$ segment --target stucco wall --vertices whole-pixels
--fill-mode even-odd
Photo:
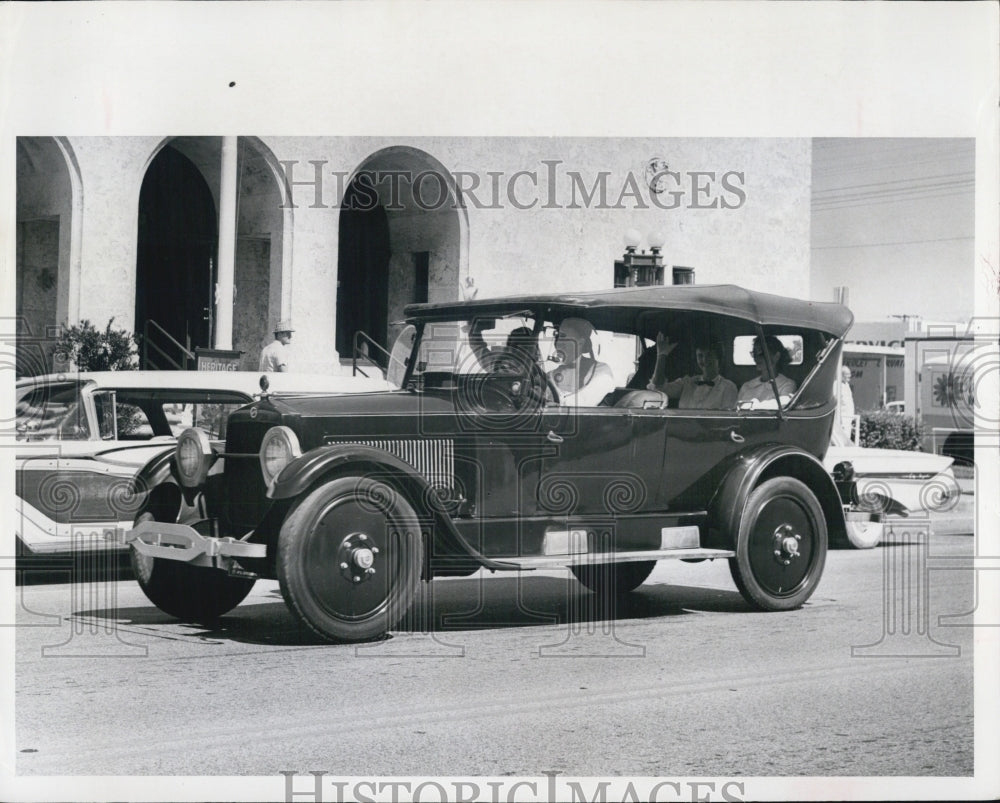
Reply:
[[[21,335],[47,339],[68,316],[71,251],[72,186],[69,165],[53,138],[45,137],[20,139],[17,149],[17,175],[22,177],[16,189],[18,215],[17,224],[17,314],[22,317],[18,330]]]
[[[358,138],[277,138],[266,141],[279,160],[291,161],[295,204],[293,318],[312,334],[297,337],[298,360],[316,370],[325,370],[335,329],[333,302],[323,291],[335,285],[337,207],[352,173],[385,149],[405,147],[429,155],[476,197],[465,196],[468,233],[467,252],[443,258],[447,275],[472,278],[479,297],[525,292],[600,289],[613,283],[613,261],[621,256],[625,230],[636,228],[644,235],[657,230],[665,234],[665,263],[695,267],[698,283],[736,282],[755,289],[805,297],[809,296],[810,180],[811,145],[808,139],[712,139]],[[656,198],[662,209],[652,199],[645,182],[646,162],[659,156],[681,177]],[[606,192],[602,203],[599,192],[587,203],[584,199],[604,173]],[[432,226],[435,218],[416,216],[403,225]],[[432,299],[449,297],[447,287],[432,288]],[[321,184],[316,186],[314,162],[322,162]],[[398,254],[400,271],[409,265],[409,255]],[[430,203],[437,193],[429,186]],[[579,177],[575,195],[573,173]]]
[[[135,289],[139,194],[145,171],[161,138],[147,137],[87,137],[69,139],[79,164],[84,202],[81,238],[81,274],[79,286],[79,316],[102,326],[113,315],[116,326],[131,330],[135,322]]]
[[[755,289],[809,297],[811,142],[807,139],[692,139],[264,137],[250,139],[260,154],[249,160],[241,189],[239,236],[270,239],[270,256],[257,255],[252,272],[254,292],[267,298],[241,296],[237,269],[237,304],[249,303],[237,316],[243,331],[266,309],[267,326],[290,314],[297,330],[294,342],[296,363],[304,371],[336,371],[335,335],[339,202],[351,174],[377,154],[391,152],[375,165],[440,166],[465,188],[465,209],[398,219],[392,233],[397,295],[390,289],[390,303],[398,307],[406,298],[402,273],[411,268],[413,251],[431,250],[431,300],[459,297],[459,285],[471,278],[477,297],[525,292],[599,289],[612,286],[614,260],[622,255],[624,231],[663,232],[665,264],[694,267],[698,283],[735,282]],[[143,137],[67,138],[79,161],[84,203],[81,240],[80,315],[101,323],[113,315],[121,326],[133,327],[138,196],[144,172],[164,138]],[[306,183],[294,189],[295,209],[281,209],[278,187],[263,156],[272,162],[294,162],[292,180],[309,183],[314,177],[312,161],[323,162],[319,204],[314,187]],[[194,156],[217,200],[216,138],[190,138],[178,148]],[[668,179],[665,192],[654,198],[646,183],[646,164],[655,156],[663,159],[680,180]],[[269,259],[269,278],[265,292],[257,258]],[[587,202],[584,197],[603,181],[605,189]],[[66,194],[53,184],[51,195]]]

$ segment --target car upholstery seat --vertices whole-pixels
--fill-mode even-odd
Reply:
[[[668,398],[666,394],[660,391],[650,390],[631,390],[623,395],[614,403],[614,407],[621,408],[662,409],[668,406]]]

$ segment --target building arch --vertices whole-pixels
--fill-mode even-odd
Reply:
[[[217,203],[202,166],[182,148],[175,146],[184,139],[177,138],[159,148],[144,172],[139,193],[136,245],[135,292],[135,327],[143,345],[143,361],[146,368],[189,368],[186,352],[211,346],[211,321],[214,278],[213,264],[217,256],[218,238]]]
[[[80,168],[71,145],[65,137],[18,137],[16,144],[16,256],[17,374],[35,375],[53,370],[54,341],[62,324],[79,323],[79,301],[83,191]]]
[[[282,208],[283,173],[273,152],[258,137],[238,137],[236,183],[233,195],[236,200],[236,241],[234,245],[233,284],[234,289],[231,340],[233,349],[242,352],[240,368],[255,369],[263,346],[268,340],[271,327],[290,303],[290,239],[285,234],[291,230],[292,210]],[[179,155],[193,166],[204,181],[212,202],[210,252],[200,251],[195,257],[202,264],[190,277],[195,300],[189,302],[184,332],[179,321],[173,321],[171,336],[192,348],[213,346],[219,333],[213,288],[219,279],[218,242],[222,173],[222,137],[170,137],[160,142],[150,155],[144,173],[144,183],[158,160],[165,158],[179,162],[175,155],[162,156],[166,152]],[[136,330],[140,333],[150,328],[148,312],[151,301],[150,288],[158,288],[169,296],[171,287],[162,286],[142,262],[151,260],[148,247],[139,246],[136,270]],[[189,188],[190,202],[199,210],[201,220],[207,219],[208,209],[198,198],[202,193]],[[204,310],[204,324],[192,319],[198,307]],[[195,236],[203,240],[207,237],[199,224],[194,224]],[[174,367],[169,364],[149,367]],[[170,238],[175,241],[182,237],[175,235]]]
[[[355,331],[362,330],[382,348],[391,348],[405,305],[419,301],[443,301],[457,299],[467,274],[468,220],[453,174],[428,152],[409,146],[390,146],[367,156],[353,172],[341,201],[338,254],[336,344],[342,360],[351,359]]]

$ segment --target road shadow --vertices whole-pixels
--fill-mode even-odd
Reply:
[[[448,634],[499,629],[558,627],[598,630],[620,622],[687,616],[700,613],[742,613],[754,611],[737,592],[720,589],[650,583],[617,598],[589,593],[575,579],[552,577],[475,577],[423,583],[418,599],[391,632],[400,636],[426,634],[447,641]],[[182,623],[151,605],[112,609],[98,608],[74,611],[74,615],[126,630],[156,631],[161,626],[169,626],[169,634],[157,634],[167,638],[196,639],[214,642],[232,641],[273,646],[304,646],[329,644],[300,624],[284,604],[278,589],[270,589],[262,598],[258,596],[210,623]]]

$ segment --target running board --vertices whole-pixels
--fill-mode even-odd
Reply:
[[[736,553],[731,550],[725,550],[705,548],[684,548],[608,553],[583,553],[577,554],[528,557],[497,557],[493,559],[523,570],[531,570],[589,565],[612,564],[670,559],[682,559],[697,560],[734,557]]]

